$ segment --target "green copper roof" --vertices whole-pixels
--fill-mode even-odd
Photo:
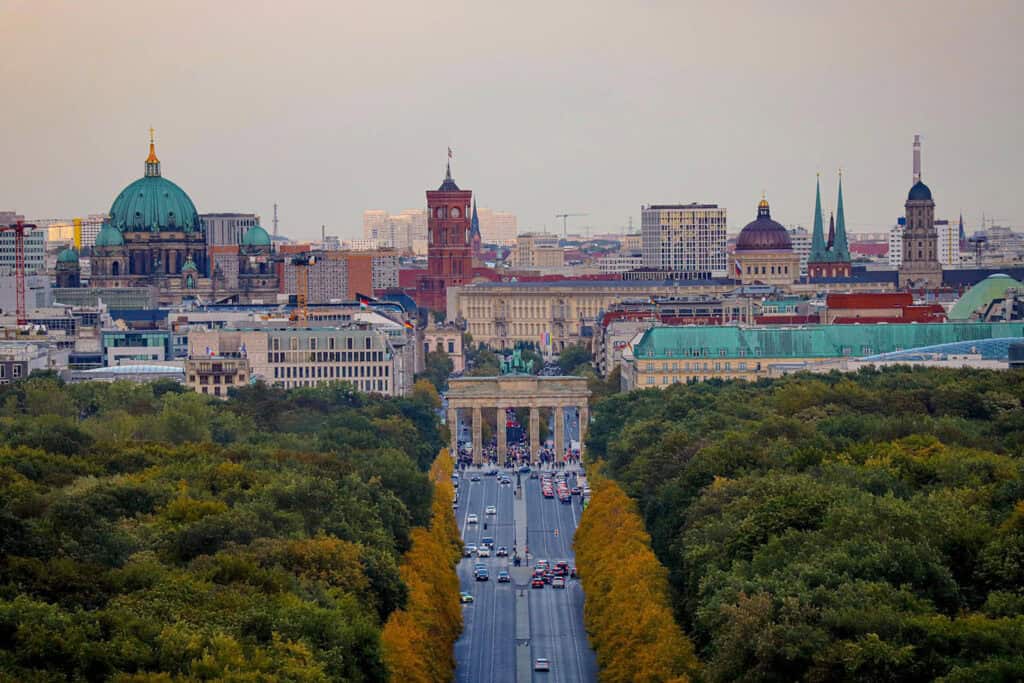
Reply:
[[[76,251],[70,247],[60,252],[57,258],[57,263],[77,263],[79,259]]]
[[[124,240],[120,231],[115,228],[108,222],[104,222],[101,229],[96,238],[94,245],[97,247],[115,247],[124,245]]]
[[[636,360],[703,358],[709,359],[764,358],[782,359],[856,357],[958,341],[1024,336],[1024,323],[1009,323],[884,324],[854,325],[820,325],[800,327],[763,327],[743,328],[731,326],[656,327],[648,330],[634,348]]]
[[[200,224],[197,210],[188,195],[176,184],[160,176],[144,176],[129,185],[118,195],[110,209],[110,223],[120,231],[175,231],[192,232],[199,229]]]
[[[837,262],[846,262],[850,261],[850,257],[845,225],[845,217],[842,186],[842,176],[840,172],[839,180],[836,223],[836,235],[832,250],[832,259]]]
[[[808,258],[808,262],[813,263],[818,263],[826,261],[828,257],[824,234],[820,192],[820,177],[816,182],[816,196],[812,237],[811,250]]]
[[[245,234],[242,241],[242,246],[249,247],[259,247],[270,246],[271,242],[269,234],[260,225],[253,225]]]
[[[970,288],[951,309],[948,315],[949,320],[969,320],[974,313],[989,306],[994,300],[1004,298],[1007,290],[1011,288],[1024,289],[1024,285],[1020,282],[1006,274],[993,274]]]

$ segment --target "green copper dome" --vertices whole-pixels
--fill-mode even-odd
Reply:
[[[124,245],[124,240],[120,231],[115,228],[108,222],[104,222],[101,229],[96,238],[94,245],[97,247],[118,247]]]
[[[264,228],[258,225],[253,225],[245,234],[242,241],[242,246],[247,247],[269,247],[271,244],[271,238]]]
[[[60,252],[57,258],[57,263],[77,263],[79,259],[77,254],[73,248],[67,248]]]
[[[128,185],[118,196],[110,208],[110,222],[118,231],[152,231],[179,231],[189,233],[201,229],[198,213],[189,196],[177,185],[161,176],[160,164],[151,141],[150,155],[145,164],[145,176]]]

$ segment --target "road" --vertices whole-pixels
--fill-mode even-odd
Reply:
[[[543,656],[551,661],[550,673],[530,673],[526,680],[556,682],[584,682],[597,680],[596,658],[589,646],[583,624],[583,591],[578,581],[570,579],[565,590],[551,588],[550,584],[541,589],[497,583],[497,571],[510,565],[510,558],[492,558],[464,558],[458,565],[461,589],[473,595],[474,603],[463,606],[464,629],[455,649],[457,663],[456,680],[464,683],[516,681],[515,593],[524,591],[529,604],[530,640],[530,661]],[[471,482],[472,471],[467,471],[460,481],[459,507],[456,515],[465,543],[479,544],[482,537],[490,535],[495,539],[495,547],[505,545],[511,553],[514,539],[513,500],[514,474],[511,486],[501,486],[495,477],[480,475],[480,482]],[[572,536],[582,508],[577,496],[570,506],[542,497],[538,480],[530,480],[524,475],[522,479],[526,498],[527,522],[531,559],[566,560],[573,566]],[[491,580],[476,582],[472,574],[475,561],[488,564]],[[497,515],[487,516],[484,511],[488,505],[496,505]],[[467,524],[467,518],[472,512],[479,517],[479,524]],[[523,539],[515,539],[521,553]]]

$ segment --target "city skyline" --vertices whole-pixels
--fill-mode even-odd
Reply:
[[[836,169],[842,166],[850,233],[886,230],[900,214],[911,179],[910,147],[914,133],[923,135],[923,177],[936,192],[938,217],[964,216],[969,228],[978,228],[982,212],[1004,224],[1019,227],[1024,211],[1014,180],[1024,128],[1018,117],[1023,92],[1014,75],[1024,63],[1014,44],[1022,22],[1013,2],[977,3],[964,13],[953,3],[860,4],[854,7],[808,7],[786,2],[760,17],[756,5],[624,8],[614,5],[558,6],[539,16],[522,4],[513,11],[472,6],[363,8],[354,13],[327,3],[253,9],[240,4],[158,6],[151,4],[91,3],[83,6],[7,1],[0,33],[11,48],[0,72],[0,86],[18,95],[5,120],[13,136],[6,150],[19,169],[4,175],[3,207],[39,219],[106,211],[115,190],[141,174],[147,128],[154,125],[165,174],[192,194],[200,212],[251,211],[269,220],[274,202],[280,205],[281,233],[302,240],[318,239],[321,224],[343,239],[360,236],[363,209],[421,207],[424,190],[441,182],[448,146],[454,150],[453,175],[491,206],[518,214],[520,231],[561,229],[556,212],[588,213],[569,222],[570,231],[608,232],[639,225],[641,204],[712,201],[727,209],[731,234],[752,218],[762,190],[766,190],[777,220],[787,225],[812,223],[814,173],[821,171],[823,187],[834,186]],[[191,26],[185,39],[175,26]]]

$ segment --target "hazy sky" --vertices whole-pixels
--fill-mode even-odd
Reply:
[[[934,192],[939,217],[963,213],[973,229],[984,214],[1024,228],[1020,165],[1024,152],[1024,1],[664,2],[325,1],[321,2],[0,0],[0,134],[0,209],[14,209],[32,218],[63,217],[107,210],[122,186],[142,175],[149,125],[155,126],[163,173],[187,190],[200,211],[255,211],[269,230],[274,201],[280,204],[282,232],[298,238],[315,238],[325,223],[329,234],[359,236],[363,208],[401,209],[425,205],[424,191],[441,183],[448,146],[454,149],[453,176],[461,186],[475,191],[481,205],[518,213],[520,230],[556,226],[556,212],[588,212],[571,224],[601,231],[639,223],[642,203],[708,201],[727,207],[732,230],[752,219],[762,190],[767,191],[774,218],[786,224],[811,221],[815,172],[821,170],[826,209],[835,203],[836,168],[843,167],[847,223],[856,231],[886,229],[901,212],[910,183],[912,135],[923,134],[923,176]]]

